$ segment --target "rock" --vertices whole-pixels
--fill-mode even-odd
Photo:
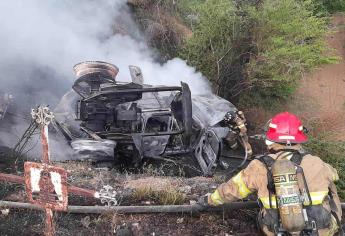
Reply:
[[[131,224],[132,234],[135,235],[142,235],[141,233],[142,229],[139,223],[136,222]]]
[[[2,209],[1,212],[1,214],[7,216],[9,214],[10,210],[11,209]]]
[[[180,224],[184,222],[184,218],[182,217],[183,218],[178,218],[176,222],[178,224]]]
[[[137,228],[139,227],[139,223],[132,223],[132,227]]]
[[[190,200],[190,205],[193,205],[197,203],[198,202],[194,200]]]
[[[192,190],[192,187],[188,185],[184,186],[179,188],[180,192],[187,194],[190,194]]]
[[[147,205],[152,205],[155,203],[151,201],[143,201],[142,204]]]
[[[91,222],[90,216],[87,216],[81,219],[81,223],[85,228],[89,228],[89,226]]]
[[[118,236],[133,236],[132,230],[125,224],[121,225],[123,226],[119,226],[119,227],[116,231],[115,235]]]

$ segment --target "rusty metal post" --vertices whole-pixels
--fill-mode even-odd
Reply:
[[[48,165],[49,165],[50,159],[49,147],[48,134],[48,127],[49,123],[53,120],[54,116],[49,110],[50,109],[46,106],[39,106],[36,110],[32,109],[31,113],[32,117],[39,126],[40,126],[41,130],[42,153],[42,163]],[[55,234],[55,230],[53,220],[53,213],[52,209],[48,206],[46,204],[45,208],[46,218],[46,226],[45,235],[48,236],[54,236]],[[48,197],[49,193],[49,192],[45,193]]]
[[[47,164],[51,163],[50,162],[49,144],[48,143],[48,127],[47,125],[43,125],[45,126],[41,127],[41,135],[42,151],[43,149],[42,156],[42,163]]]
[[[24,177],[10,174],[0,173],[0,181],[11,182],[11,183],[24,184],[26,189],[28,200],[33,204],[23,203],[13,203],[7,202],[5,205],[8,204],[14,207],[16,206],[25,208],[36,209],[45,211],[45,220],[46,228],[44,234],[47,236],[55,236],[54,214],[53,211],[61,211],[68,212],[68,193],[89,197],[93,197],[101,200],[101,203],[106,204],[108,207],[115,206],[119,203],[116,199],[117,192],[110,186],[105,186],[99,191],[92,190],[81,188],[74,186],[68,186],[67,181],[67,171],[63,168],[49,165],[50,161],[48,130],[48,126],[54,117],[47,107],[41,107],[41,106],[36,109],[32,109],[31,113],[32,117],[39,126],[41,130],[42,154],[42,163],[28,162],[24,162]],[[0,207],[4,205],[4,201],[0,201]]]
[[[53,213],[52,209],[48,208],[45,208],[46,219],[45,221],[46,225],[45,234],[47,236],[54,236],[55,234],[55,227],[53,219]]]
[[[41,129],[42,155],[42,163],[28,162],[24,162],[24,177],[10,174],[0,173],[0,181],[15,183],[25,185],[28,199],[32,204],[24,203],[9,203],[12,207],[15,206],[33,209],[44,210],[46,215],[46,223],[45,236],[55,236],[55,227],[53,219],[53,211],[68,211],[68,193],[100,199],[102,204],[107,204],[108,207],[115,206],[119,203],[116,198],[117,192],[110,186],[105,186],[99,191],[91,190],[73,186],[68,186],[67,181],[67,171],[63,168],[49,165],[50,161],[48,130],[48,126],[54,117],[47,106],[46,108],[41,106],[36,109],[32,109],[31,114],[36,123],[38,124]],[[4,205],[5,201],[0,201],[0,206]]]

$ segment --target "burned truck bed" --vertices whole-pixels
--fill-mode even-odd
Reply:
[[[117,67],[105,62],[83,62],[75,66],[74,70],[77,78],[73,86],[73,90],[65,95],[55,110],[56,126],[64,135],[73,149],[75,158],[85,160],[121,162],[122,161],[136,165],[140,164],[144,158],[168,158],[172,156],[187,156],[196,160],[201,171],[205,175],[211,175],[219,164],[226,168],[233,168],[237,167],[223,161],[226,152],[230,158],[235,157],[236,161],[243,164],[251,153],[251,149],[246,135],[245,120],[243,113],[237,110],[233,104],[213,94],[201,95],[192,95],[188,84],[181,82],[181,86],[153,86],[144,84],[144,80],[140,68],[130,66],[132,81],[127,83],[116,81],[116,76],[119,71]],[[241,156],[233,156],[236,151]]]

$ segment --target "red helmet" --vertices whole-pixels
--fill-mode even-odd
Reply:
[[[307,142],[308,140],[307,136],[303,133],[304,129],[302,124],[298,117],[288,112],[284,112],[276,115],[272,118],[269,124],[268,130],[266,134],[266,139],[273,142],[278,143],[294,144]]]

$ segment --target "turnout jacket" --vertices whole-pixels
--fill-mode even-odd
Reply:
[[[311,203],[305,203],[306,208],[308,213],[308,217],[316,221],[319,235],[333,235],[338,229],[336,218],[341,219],[341,206],[334,182],[339,179],[337,172],[332,166],[322,161],[319,157],[308,154],[303,157],[300,166],[304,169],[304,173],[312,201],[312,206],[308,205]],[[257,159],[255,159],[245,168],[227,182],[220,185],[208,198],[208,204],[215,206],[245,198],[252,193],[256,193],[261,206],[261,210],[258,219],[260,225],[266,235],[273,235],[274,226],[278,221],[278,211],[274,194],[271,194],[271,206],[270,204],[269,197],[267,168],[264,163]],[[292,155],[287,151],[282,150],[274,154],[269,155],[275,160],[283,158],[291,159]],[[296,149],[300,149],[299,144]]]

